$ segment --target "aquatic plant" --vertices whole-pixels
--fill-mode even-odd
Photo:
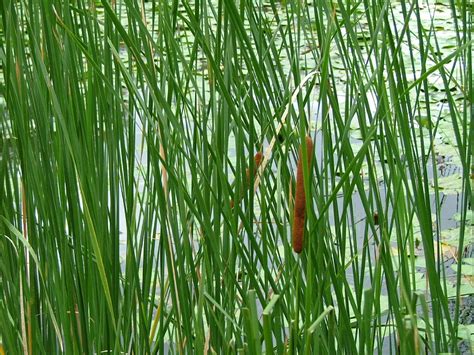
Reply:
[[[254,172],[253,177],[257,172],[258,168],[259,168],[262,161],[263,155],[260,151],[255,154],[254,159]],[[242,194],[246,191],[245,190],[249,188],[251,183],[250,168],[246,169],[245,177],[246,177],[244,186],[244,190]],[[231,200],[230,205],[231,208],[235,207],[234,206],[234,200]],[[243,197],[241,195],[241,197],[239,200]]]
[[[303,169],[304,159],[306,157],[307,164],[305,169],[309,172],[311,171],[311,164],[313,152],[313,143],[311,137],[306,136],[305,141],[301,146],[299,150],[299,156],[297,164],[297,172],[295,196],[294,209],[293,232],[292,231],[293,250],[297,253],[301,253],[303,248],[304,238],[305,219],[306,201],[306,197],[309,193],[305,190]],[[307,153],[303,153],[303,146],[305,147]],[[308,175],[308,179],[312,176]]]

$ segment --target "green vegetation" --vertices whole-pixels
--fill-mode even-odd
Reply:
[[[463,319],[474,293],[472,189],[474,175],[473,4],[468,0],[407,1],[349,0],[318,1],[178,0],[45,1],[1,0],[0,9],[0,340],[7,354],[58,353],[196,353],[415,354],[468,351],[474,340],[474,326]],[[315,146],[311,171],[303,164],[306,204],[303,253],[293,253],[291,240],[298,149],[309,134]],[[253,157],[258,150],[264,155],[258,170]]]

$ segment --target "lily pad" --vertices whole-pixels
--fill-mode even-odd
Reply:
[[[461,270],[461,274],[468,278],[470,278],[474,277],[474,258],[468,258],[462,260]],[[451,267],[456,273],[457,271],[458,264],[452,264]]]
[[[472,210],[468,210],[466,214],[466,222],[465,220],[466,225],[470,225],[473,226],[474,224],[474,211]],[[452,219],[458,222],[461,222],[462,217],[461,213],[457,213],[453,215]]]
[[[441,231],[441,238],[443,243],[451,245],[457,247],[459,244],[459,240],[461,233],[461,229],[459,226],[458,228],[454,228]],[[464,240],[463,242],[464,246],[474,243],[474,226],[466,226],[464,233]]]
[[[460,295],[462,296],[473,295],[474,293],[474,283],[463,279],[461,282],[460,291]],[[455,285],[453,284],[452,286],[448,286],[447,289],[447,297],[456,297],[457,294]]]
[[[469,341],[472,344],[474,344],[474,324],[459,324],[458,327],[458,338]]]
[[[432,181],[431,187],[434,189],[444,193],[444,194],[449,195],[461,193],[462,189],[462,184],[463,180],[461,175],[459,174],[454,174],[447,176],[438,178],[437,185],[438,186],[434,186]]]

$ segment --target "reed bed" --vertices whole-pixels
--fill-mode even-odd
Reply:
[[[200,0],[0,1],[0,347],[6,354],[63,353],[228,353],[381,354],[468,353],[474,334],[464,315],[474,293],[471,270],[474,145],[472,56],[473,8],[469,0],[351,1]],[[297,153],[310,135],[314,148]]]

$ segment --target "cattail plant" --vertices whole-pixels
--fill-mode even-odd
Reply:
[[[262,152],[259,151],[255,154],[254,159],[255,168],[254,171],[254,176],[255,176],[260,165],[262,161],[263,156]],[[247,168],[246,171],[246,187],[248,187],[249,186],[251,181],[250,176],[250,168]]]
[[[255,168],[254,171],[254,177],[262,161],[263,155],[261,151],[259,151],[255,154],[254,159]],[[250,168],[246,168],[246,179],[244,183],[243,191],[239,199],[240,200],[243,196],[244,191],[250,186],[251,179],[250,178]],[[230,205],[231,208],[235,207],[234,206],[234,200],[231,200]]]
[[[379,217],[378,212],[374,212],[373,217],[374,221],[374,225],[379,225]]]
[[[296,253],[301,253],[303,248],[304,238],[305,217],[306,201],[304,184],[303,163],[303,158],[302,145],[299,150],[299,156],[297,166],[297,176],[295,196],[294,211],[293,234],[292,232],[293,242],[293,248]],[[308,171],[311,171],[310,166],[312,158],[313,144],[311,137],[306,136],[305,140],[307,156]]]

